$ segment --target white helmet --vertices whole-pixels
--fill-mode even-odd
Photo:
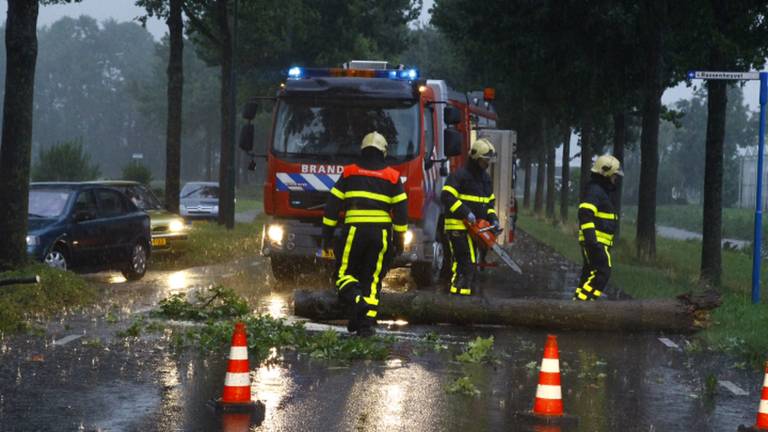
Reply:
[[[609,154],[605,154],[598,157],[591,168],[591,172],[607,177],[610,177],[614,175],[623,176],[624,174],[621,168],[619,160],[615,157]]]
[[[368,147],[373,147],[379,150],[386,156],[387,152],[387,148],[388,144],[385,137],[378,132],[374,131],[374,132],[369,133],[362,139],[361,149]]]
[[[489,140],[485,138],[480,138],[475,141],[472,145],[470,151],[470,158],[477,160],[478,159],[486,159],[490,161],[494,160],[496,156],[495,148]]]

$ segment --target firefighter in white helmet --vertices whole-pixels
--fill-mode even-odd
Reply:
[[[579,241],[582,250],[583,264],[579,285],[575,291],[573,299],[584,301],[596,300],[603,294],[609,279],[612,265],[610,252],[618,222],[618,215],[615,211],[610,195],[615,189],[615,185],[619,177],[624,176],[619,160],[613,156],[607,154],[598,157],[591,170],[591,178],[578,209],[579,229]]]
[[[342,175],[331,190],[324,212],[322,249],[327,252],[330,248],[340,212],[345,211],[342,232],[343,244],[339,244],[335,251],[336,261],[336,285],[340,299],[348,306],[349,312],[348,330],[360,336],[374,335],[382,281],[387,272],[391,259],[401,253],[404,247],[404,236],[407,229],[407,197],[398,171],[388,166],[385,160],[387,152],[387,141],[383,135],[375,131],[368,134],[362,139],[361,156],[358,163],[345,166]]]
[[[466,165],[453,173],[448,177],[441,193],[441,199],[445,207],[445,231],[448,236],[452,259],[452,275],[450,287],[450,294],[469,296],[473,294],[478,251],[474,240],[470,236],[464,221],[473,224],[479,219],[485,219],[498,230],[499,226],[495,206],[495,197],[493,193],[491,179],[486,170],[496,157],[495,148],[488,139],[480,138],[472,144]]]

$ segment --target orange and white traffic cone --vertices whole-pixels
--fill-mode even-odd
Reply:
[[[221,397],[215,401],[216,408],[225,411],[249,411],[257,407],[257,403],[251,400],[250,371],[248,357],[247,334],[246,336],[245,325],[241,322],[237,322],[233,334],[223,392]]]
[[[756,423],[753,427],[740,426],[738,431],[750,432],[753,431],[768,431],[768,361],[765,364],[764,380],[761,395],[761,400],[759,404]]]
[[[554,424],[561,425],[577,423],[577,418],[565,414],[563,409],[562,392],[557,339],[555,335],[548,335],[541,364],[536,394],[532,412],[518,413],[519,418],[538,424]]]

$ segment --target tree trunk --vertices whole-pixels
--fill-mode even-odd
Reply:
[[[378,315],[379,319],[403,319],[412,324],[430,324],[441,323],[465,325],[485,324],[532,327],[556,330],[642,331],[695,331],[707,326],[709,322],[709,311],[720,305],[720,297],[716,292],[710,291],[698,296],[684,295],[671,299],[578,302],[567,300],[525,298],[495,298],[490,301],[482,297],[456,298],[445,294],[420,291],[401,293],[385,291],[381,293]],[[329,290],[318,291],[296,290],[294,294],[294,310],[296,315],[315,320],[334,320],[347,318],[336,293]]]
[[[656,232],[655,227],[657,184],[657,175],[659,159],[658,152],[658,138],[660,121],[661,99],[663,91],[663,42],[667,11],[667,0],[644,0],[640,8],[641,50],[644,55],[645,65],[643,69],[641,90],[642,106],[641,158],[636,239],[637,254],[639,258],[654,259],[656,254]]]
[[[212,141],[209,134],[206,129],[205,133],[206,145],[206,177],[207,181],[213,181],[213,152],[214,154],[213,148]]]
[[[705,174],[704,185],[702,247],[700,280],[719,286],[721,282],[722,265],[721,260],[722,216],[723,153],[727,102],[727,87],[725,81],[713,80],[707,82],[708,94],[708,110],[706,138]]]
[[[34,84],[37,50],[37,33],[38,1],[20,0],[8,0],[5,40],[6,46],[6,74],[2,130],[2,145],[0,149],[0,217],[0,271],[13,269],[21,266],[27,261],[26,240],[28,217],[28,200],[32,137]]]
[[[221,39],[221,84],[220,107],[221,122],[220,147],[219,180],[220,190],[218,223],[229,228],[234,227],[234,198],[232,194],[234,190],[233,178],[234,168],[232,161],[233,157],[233,144],[231,140],[233,125],[231,121],[230,108],[233,86],[232,76],[233,56],[232,38],[229,25],[228,0],[216,0],[216,18]]]
[[[621,162],[623,170],[624,156],[624,152],[626,145],[626,115],[622,110],[613,115],[614,125],[613,148],[613,155]],[[611,195],[616,214],[621,215],[622,183],[623,185],[623,177],[618,177],[616,184],[616,191]],[[614,236],[617,241],[620,234],[620,227],[621,219],[618,220]]]
[[[530,208],[531,194],[531,173],[532,167],[531,158],[529,155],[524,157],[524,180],[523,203],[523,208]]]
[[[170,51],[167,73],[168,77],[168,83],[167,96],[168,100],[166,160],[165,203],[167,209],[177,214],[179,210],[181,163],[182,108],[183,88],[183,39],[182,0],[170,0],[169,13],[167,24],[169,29]]]
[[[556,193],[555,188],[555,169],[556,147],[553,142],[548,143],[547,152],[547,177],[546,181],[547,183],[546,206],[546,216],[551,219],[555,219],[555,197]]]
[[[590,179],[590,173],[592,162],[592,153],[593,125],[591,115],[587,114],[582,125],[581,142],[580,176],[579,200],[583,198]]]
[[[546,180],[546,150],[540,146],[537,149],[537,164],[536,187],[534,199],[534,212],[537,214],[541,214],[543,209],[544,191]],[[540,141],[539,144],[543,144]]]
[[[563,148],[561,180],[561,188],[560,217],[563,222],[567,221],[568,217],[569,192],[570,174],[570,145],[571,129],[569,126],[565,126],[562,133],[563,139]]]

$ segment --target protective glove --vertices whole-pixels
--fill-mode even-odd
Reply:
[[[469,212],[466,218],[467,221],[472,225],[476,223],[476,217],[473,212]]]
[[[500,234],[503,230],[500,225],[497,219],[492,222],[492,232],[496,235]]]
[[[393,241],[393,248],[394,256],[396,257],[402,254],[404,250],[404,240],[405,234],[403,233],[395,233]]]

